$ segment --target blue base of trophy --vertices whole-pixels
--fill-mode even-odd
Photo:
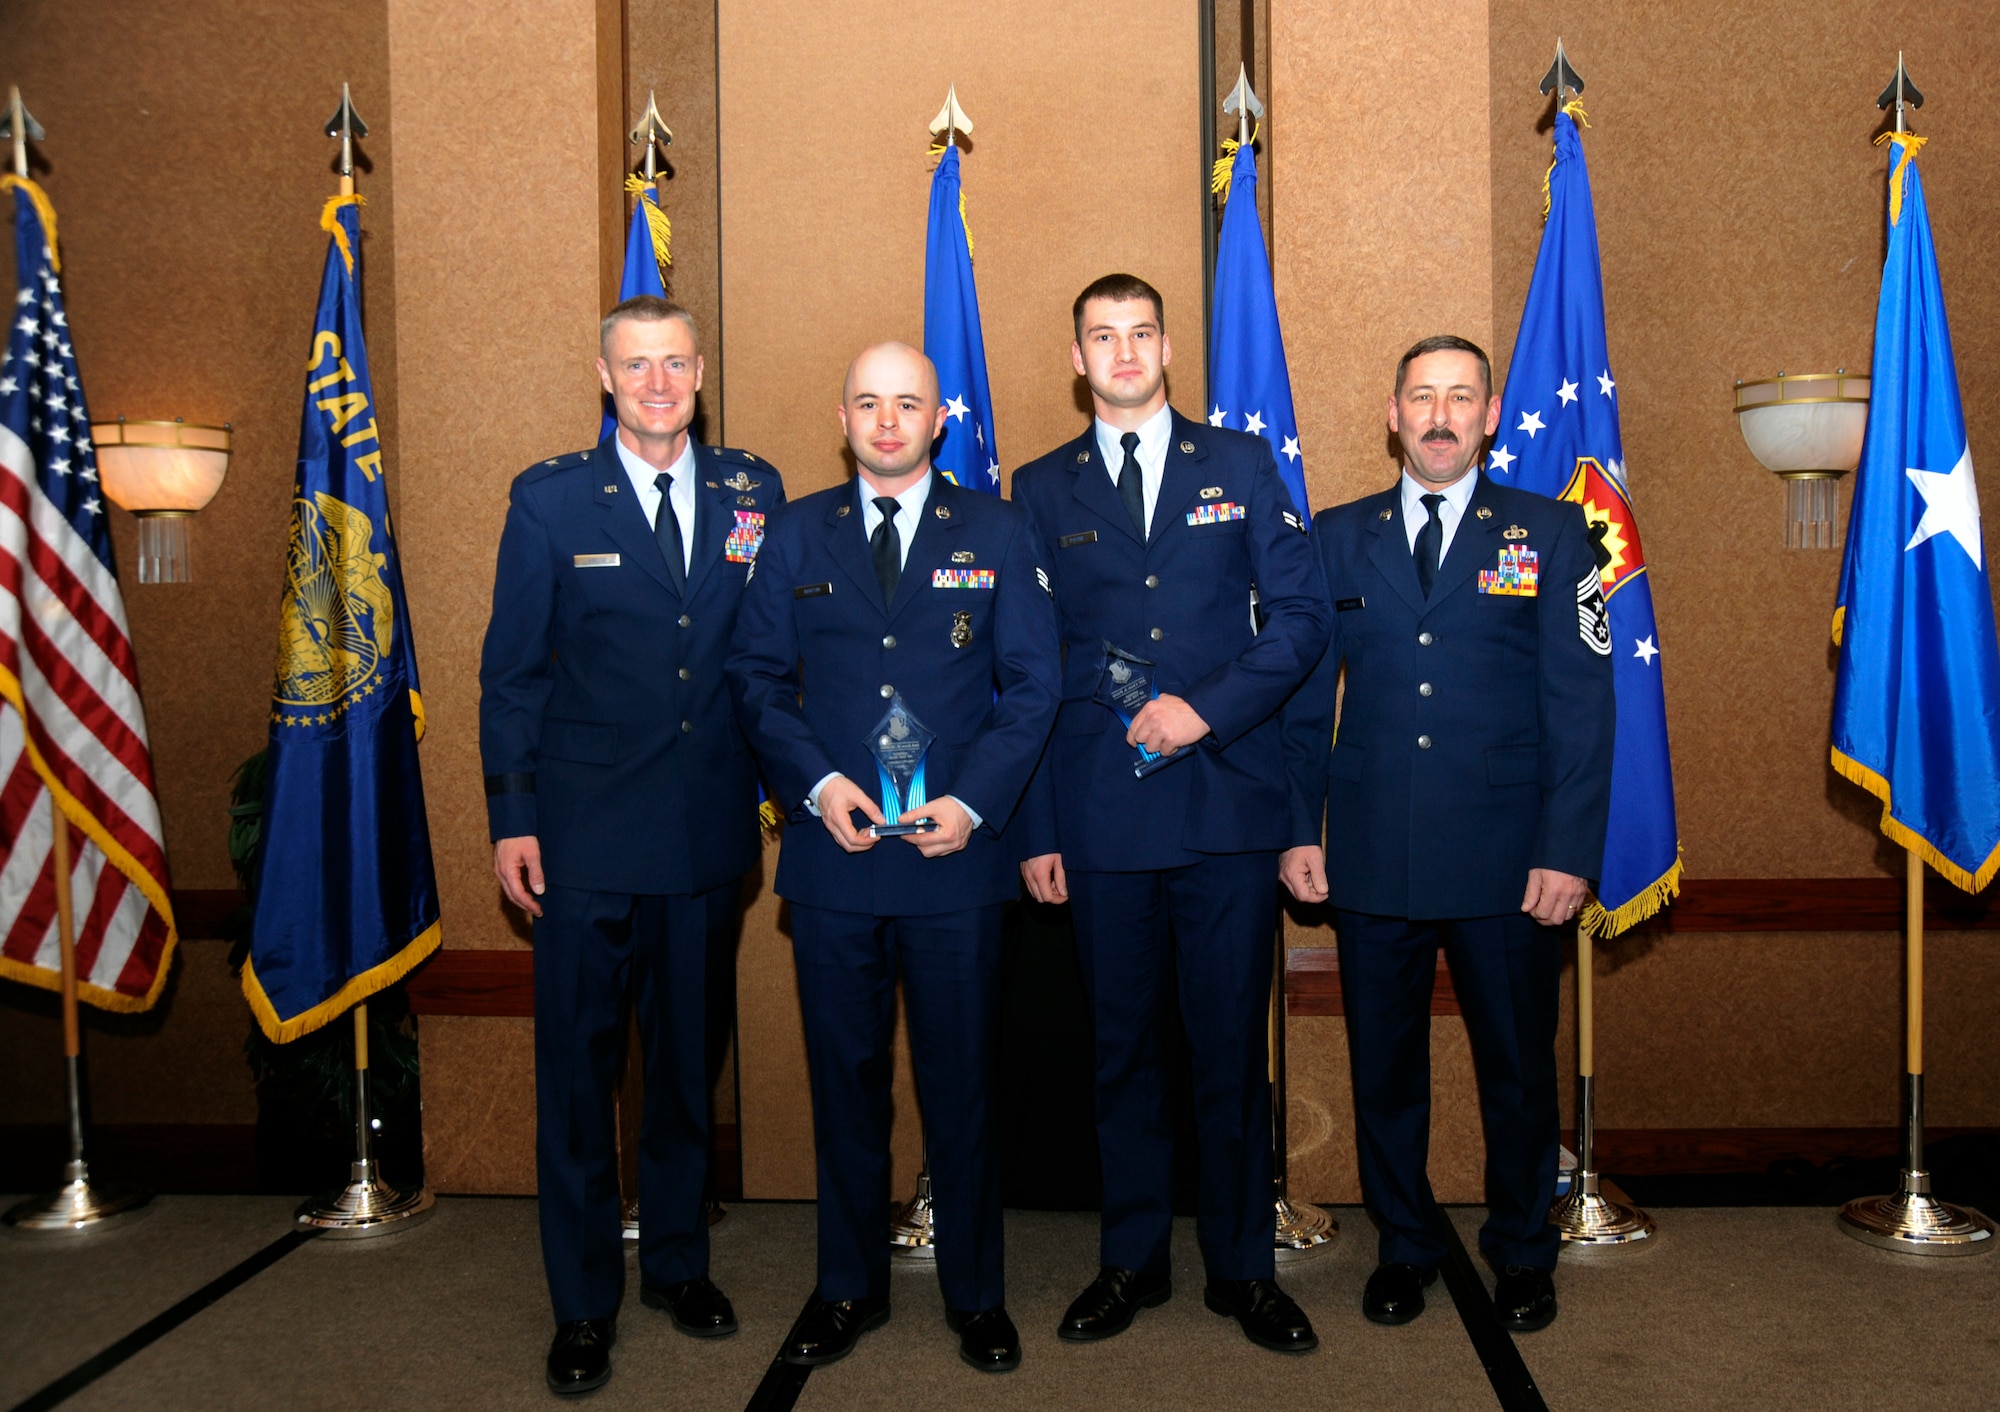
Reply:
[[[1151,758],[1135,761],[1133,768],[1135,778],[1143,779],[1167,767],[1183,757],[1187,752],[1183,750],[1168,754],[1155,755]]]
[[[934,820],[927,819],[920,822],[908,824],[899,823],[891,824],[871,825],[868,832],[878,838],[899,837],[936,831],[939,826]]]

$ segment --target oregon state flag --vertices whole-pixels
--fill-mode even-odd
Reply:
[[[1831,752],[1833,767],[1883,801],[1882,831],[1964,890],[1978,891],[2000,870],[2000,663],[1978,497],[1933,243],[1915,155],[1923,139],[1893,132],[1896,154],[1890,180],[1888,252],[1880,288],[1867,425],[1857,475],[1833,626],[1838,651]]]
[[[417,750],[422,714],[407,605],[390,520],[384,466],[360,315],[358,196],[329,199],[321,224],[331,235],[308,361],[270,723],[260,871],[244,990],[262,1028],[276,1042],[295,1040],[400,978],[439,945],[439,909]]]
[[[1623,457],[1617,386],[1609,366],[1599,252],[1590,190],[1576,120],[1582,109],[1573,101],[1556,115],[1547,220],[1506,382],[1502,413],[1486,473],[1497,481],[1581,505],[1589,523],[1609,625],[1617,714],[1608,829],[1597,894],[1578,921],[1586,933],[1613,936],[1662,908],[1678,891],[1681,867],[1662,679],[1662,655],[1646,562],[1631,505]]]

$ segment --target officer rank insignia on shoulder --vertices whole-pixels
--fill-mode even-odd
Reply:
[[[1247,512],[1244,506],[1227,501],[1214,504],[1206,504],[1186,513],[1185,519],[1188,526],[1199,526],[1241,520],[1245,518]]]
[[[725,556],[728,562],[753,564],[765,536],[765,516],[763,512],[736,510],[734,525],[725,543]]]
[[[1285,509],[1280,512],[1284,520],[1289,526],[1302,533],[1306,533],[1308,529],[1307,523],[1302,516],[1290,509]]]
[[[739,471],[721,483],[728,488],[738,491],[748,491],[760,488],[763,482],[751,479],[744,471]]]
[[[1580,638],[1596,654],[1609,657],[1612,651],[1612,641],[1607,606],[1604,599],[1599,572],[1594,564],[1577,583],[1577,593]]]
[[[993,589],[996,585],[995,571],[990,569],[937,568],[933,573],[932,587],[943,589]]]
[[[1509,546],[1499,550],[1497,568],[1481,570],[1478,577],[1478,592],[1482,594],[1529,597],[1538,596],[1538,553],[1526,547]]]

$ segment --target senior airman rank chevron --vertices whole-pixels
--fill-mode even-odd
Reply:
[[[1592,650],[1613,656],[1617,714],[1609,827],[1597,893],[1578,920],[1588,933],[1612,936],[1656,912],[1677,894],[1681,872],[1658,638],[1647,570],[1626,485],[1617,393],[1609,367],[1599,255],[1589,183],[1577,125],[1584,111],[1573,99],[1556,116],[1549,212],[1506,382],[1502,418],[1485,473],[1499,482],[1580,504],[1590,525],[1600,572],[1578,585],[1579,634]]]

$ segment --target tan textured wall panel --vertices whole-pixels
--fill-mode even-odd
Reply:
[[[618,228],[605,132],[622,121],[617,66],[601,66],[600,26],[618,24],[618,7],[587,0],[487,5],[471,25],[461,9],[431,0],[390,0],[388,23],[393,109],[408,202],[399,207],[398,372],[404,399],[399,528],[429,719],[422,759],[447,947],[519,946],[526,927],[506,913],[492,876],[477,739],[478,655],[488,616],[495,553],[511,480],[524,466],[594,442],[599,415],[593,359],[609,236]],[[427,1020],[423,1033],[427,1150],[442,1184],[457,1190],[532,1191],[533,1083],[529,1025],[516,1020]],[[495,125],[488,114],[527,118]]]
[[[1389,22],[1378,9],[1312,0],[1271,0],[1270,167],[1274,210],[1274,275],[1311,502],[1318,509],[1385,487],[1396,475],[1385,420],[1396,360],[1415,340],[1452,331],[1486,344],[1493,330],[1486,3],[1481,0],[1409,0]]]

